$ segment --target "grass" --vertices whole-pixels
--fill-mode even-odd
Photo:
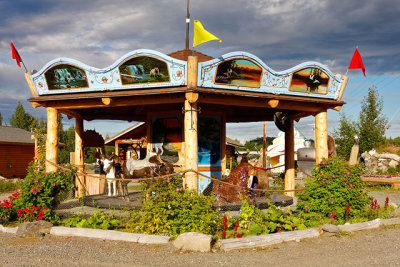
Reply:
[[[5,193],[12,192],[22,187],[22,182],[16,182],[16,183],[8,181],[0,180],[0,193]]]
[[[136,190],[144,190],[145,186],[144,184],[140,183],[141,184],[136,184],[130,185],[128,186],[128,190],[133,190],[131,191]]]

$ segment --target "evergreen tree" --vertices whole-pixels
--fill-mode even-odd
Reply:
[[[361,110],[359,118],[359,125],[360,149],[360,153],[371,150],[372,148],[376,148],[385,142],[385,133],[388,126],[388,121],[386,117],[382,115],[383,105],[383,101],[374,87],[371,88],[369,88],[368,93],[364,98],[362,103]]]
[[[337,130],[335,130],[334,135],[336,146],[338,156],[341,156],[347,159],[349,159],[353,142],[354,136],[358,134],[357,130],[357,126],[355,122],[354,122],[350,119],[344,114],[341,114],[339,122],[339,126]]]
[[[59,153],[59,162],[62,163],[70,163],[70,152],[73,152],[75,149],[75,128],[76,127],[72,126],[65,131],[61,128],[59,132],[59,137],[60,143],[62,143],[66,145],[67,146],[61,147],[60,146]]]
[[[3,120],[1,113],[0,114],[0,126],[2,126],[2,118]]]
[[[24,108],[20,102],[19,101],[16,107],[15,111],[10,120],[10,125],[14,127],[20,128],[25,130],[30,131],[33,129],[37,128],[38,124],[38,120],[28,113],[26,113]]]

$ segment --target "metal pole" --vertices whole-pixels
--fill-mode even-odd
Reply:
[[[190,16],[190,7],[189,9],[190,0],[187,0],[187,8],[186,25],[186,44],[185,48],[188,49],[189,49],[189,32]]]

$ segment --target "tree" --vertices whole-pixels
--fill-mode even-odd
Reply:
[[[38,120],[30,114],[25,112],[24,108],[20,102],[19,101],[14,113],[9,121],[11,126],[23,129],[28,131],[32,131],[30,130],[33,129],[37,128],[38,124]]]
[[[360,144],[360,153],[371,150],[372,148],[376,148],[385,142],[385,133],[388,126],[388,121],[386,117],[382,115],[383,105],[383,101],[374,87],[371,88],[369,88],[368,93],[364,98],[362,104],[359,119],[358,132],[359,130]]]
[[[0,114],[0,126],[2,126],[2,118],[3,120],[1,113]]]
[[[344,114],[343,113],[340,117],[338,130],[337,128],[334,133],[334,137],[337,148],[337,154],[347,159],[349,159],[353,142],[354,136],[358,134],[357,129],[357,124],[350,119]]]
[[[382,115],[383,105],[383,101],[374,87],[368,89],[368,94],[363,99],[358,122],[354,122],[344,114],[341,117],[339,123],[339,128],[334,132],[334,136],[337,147],[337,154],[348,159],[353,145],[354,135],[358,135],[360,140],[359,149],[359,154],[377,147],[385,142],[385,132],[388,126],[388,120]]]
[[[70,152],[73,152],[75,149],[75,128],[76,127],[72,126],[67,129],[68,130],[62,130],[64,129],[60,128],[59,133],[59,137],[60,143],[66,144],[65,145],[65,146],[59,148],[59,162],[62,163],[69,163],[70,161]]]

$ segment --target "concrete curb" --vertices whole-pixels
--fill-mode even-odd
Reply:
[[[50,234],[54,235],[63,236],[68,236],[83,237],[103,239],[110,240],[132,242],[146,244],[165,244],[170,241],[171,237],[165,236],[152,235],[129,233],[111,230],[92,229],[84,228],[55,227],[51,227]]]
[[[220,241],[222,250],[227,251],[235,249],[262,247],[275,244],[281,243],[285,241],[300,241],[301,239],[317,237],[321,234],[318,228],[310,228],[312,229],[301,230],[271,234],[256,236],[252,236],[243,238],[239,238],[225,239]]]
[[[52,227],[49,234],[60,236],[69,236],[93,238],[118,241],[132,242],[144,244],[166,244],[170,242],[172,238],[167,236],[149,235],[123,232],[111,230],[92,229],[86,228]],[[226,239],[218,241],[222,250],[227,251],[237,249],[263,247],[284,242],[293,241],[299,241],[306,238],[312,238],[320,236],[321,232],[320,228],[311,228],[309,229],[301,230],[255,236],[251,236],[243,238],[236,238]],[[338,227],[341,231],[350,232],[377,228],[382,225],[385,226],[396,225],[400,225],[400,218],[393,218],[389,219],[376,219],[372,221],[352,224],[339,225]],[[0,232],[16,234],[18,227],[8,228],[0,224]]]
[[[4,226],[0,224],[0,231],[6,233],[16,234],[16,233],[18,229],[18,227],[8,228],[9,227],[4,227]]]

